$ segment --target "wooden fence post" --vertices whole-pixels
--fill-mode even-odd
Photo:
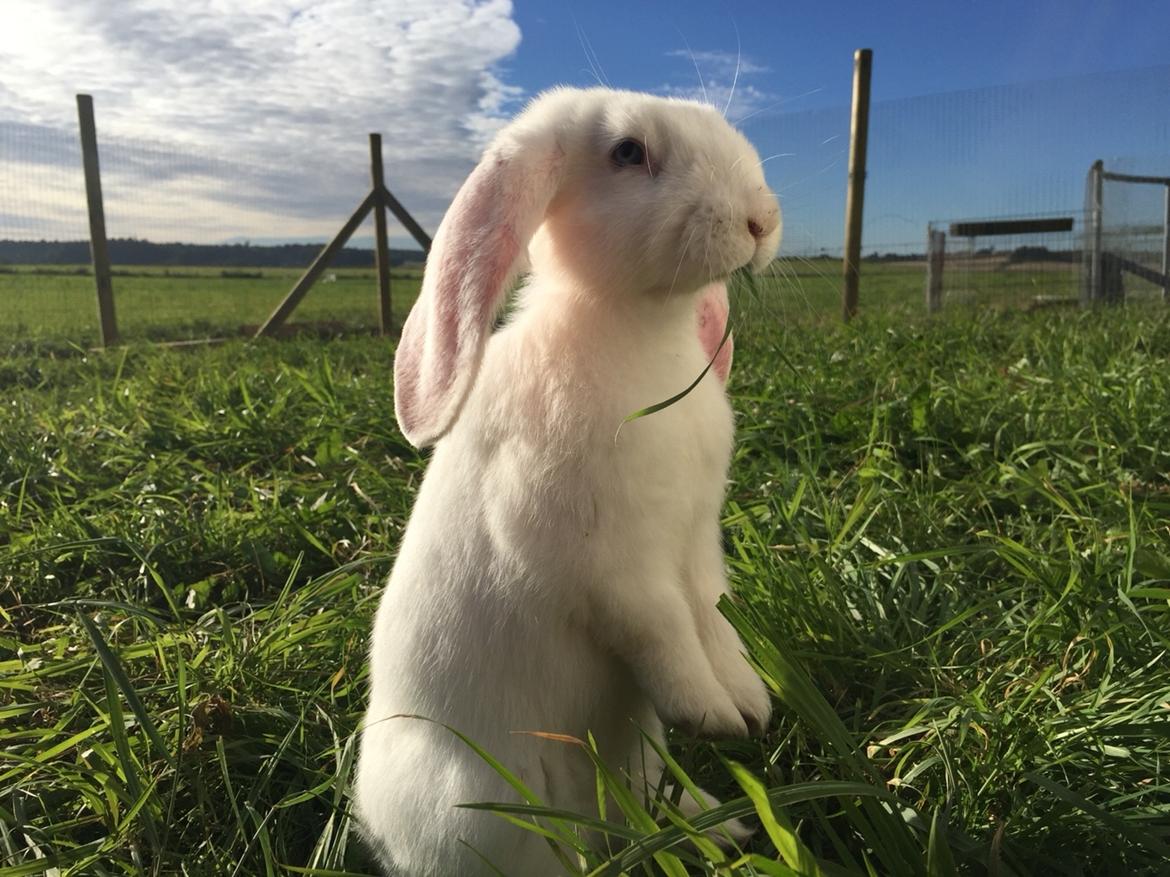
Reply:
[[[941,230],[928,229],[928,248],[926,286],[926,302],[928,313],[935,313],[940,309],[942,301],[943,279],[945,260],[945,251],[946,233]]]
[[[86,93],[76,95],[88,210],[91,255],[96,287],[101,345],[107,347],[117,344],[119,339],[116,321],[112,287],[111,271],[106,232],[100,175],[97,140],[92,97]]]
[[[868,131],[872,53],[871,49],[858,49],[854,56],[854,69],[848,187],[846,209],[845,248],[843,267],[843,318],[847,322],[856,314],[858,307],[862,226]]]
[[[390,264],[386,222],[386,211],[392,212],[412,235],[425,252],[429,253],[433,241],[385,186],[380,134],[369,133],[372,186],[370,191],[334,238],[323,248],[313,262],[261,327],[255,332],[255,338],[275,335],[328,265],[362,223],[371,210],[375,211],[375,246],[379,293],[380,330],[383,335],[393,332],[390,287]]]
[[[1089,276],[1087,300],[1091,302],[1101,301],[1103,294],[1103,266],[1102,262],[1103,228],[1103,161],[1099,159],[1092,164],[1090,172],[1090,195]]]
[[[382,141],[380,133],[369,133],[372,189],[376,199],[373,209],[375,221],[375,257],[378,279],[380,332],[383,336],[390,335],[393,331],[390,267],[390,261],[387,235],[386,204],[381,192],[386,188],[384,184],[384,170],[382,154]]]
[[[1164,302],[1170,302],[1170,182],[1164,186],[1164,213],[1163,246],[1161,269],[1164,279],[1162,297]]]

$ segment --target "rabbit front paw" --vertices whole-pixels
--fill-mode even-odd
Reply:
[[[689,735],[708,737],[744,737],[748,735],[747,721],[727,692],[717,684],[702,687],[690,683],[684,690],[673,692],[662,698],[655,698],[659,715],[664,724],[674,727]]]
[[[725,683],[731,696],[748,728],[750,734],[754,736],[762,735],[768,726],[772,710],[772,705],[770,695],[765,684],[747,661],[740,656],[739,661],[740,666],[736,668],[732,678]]]
[[[751,735],[760,735],[766,730],[771,715],[772,705],[769,692],[765,684],[741,651],[742,647],[737,636],[721,643],[711,662],[716,675],[725,688]]]

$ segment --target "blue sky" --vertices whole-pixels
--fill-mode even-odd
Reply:
[[[872,134],[866,233],[867,245],[918,248],[928,221],[977,216],[1063,212],[1080,207],[1086,168],[1097,156],[1146,173],[1170,174],[1170,2],[1057,2],[985,2],[811,3],[773,2],[623,3],[604,0],[593,3],[518,3],[515,16],[525,38],[507,68],[509,81],[533,91],[557,80],[588,84],[599,72],[617,87],[699,94],[699,75],[722,103],[730,77],[725,59],[740,55],[750,67],[737,86],[751,90],[743,126],[763,155],[780,155],[768,164],[769,178],[782,197],[788,219],[787,252],[814,252],[840,246],[853,50],[864,46],[874,50]]]
[[[860,2],[816,2],[704,0],[697,2],[641,2],[544,0],[516,3],[515,16],[524,38],[514,58],[504,64],[513,74],[508,79],[531,91],[561,80],[588,82],[591,78],[574,24],[585,34],[612,83],[645,90],[695,77],[689,59],[671,54],[689,44],[696,51],[736,52],[737,31],[743,54],[770,70],[759,77],[762,88],[787,98],[816,92],[798,103],[802,109],[847,103],[850,96],[850,58],[854,48],[872,47],[876,58],[873,98],[881,100],[1119,69],[1170,63],[1170,3],[1156,0],[1020,0]]]
[[[74,93],[95,95],[110,233],[161,240],[318,240],[330,237],[368,186],[365,132],[383,131],[389,184],[425,227],[433,229],[488,138],[531,96],[552,85],[596,83],[724,103],[757,146],[785,211],[785,252],[830,251],[840,246],[853,49],[874,49],[873,112],[865,239],[869,249],[920,248],[927,220],[1073,210],[1081,205],[1086,168],[1097,157],[1142,173],[1170,173],[1170,2],[1100,0],[860,3],[839,2],[540,0],[251,0],[247,5],[195,0],[7,0],[0,47],[0,158],[8,179],[0,188],[0,237],[84,237]],[[738,60],[735,98],[727,101]]]

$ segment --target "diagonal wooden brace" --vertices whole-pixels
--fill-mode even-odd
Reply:
[[[338,251],[342,249],[352,235],[362,223],[375,205],[378,193],[371,191],[338,233],[325,247],[266,321],[257,331],[255,337],[271,336],[278,330],[326,268]]]

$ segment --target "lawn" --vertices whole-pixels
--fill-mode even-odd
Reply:
[[[119,266],[112,277],[118,331],[128,341],[175,341],[241,335],[241,327],[261,325],[294,285],[302,272],[294,269],[274,268],[223,269],[199,267],[149,267]],[[29,343],[66,340],[81,346],[94,346],[99,338],[94,280],[86,266],[6,266],[0,272],[0,345],[9,340]],[[308,324],[327,324],[331,331],[369,331],[378,326],[378,303],[374,270],[350,269],[327,270],[294,313],[292,321]],[[399,325],[417,294],[421,275],[417,268],[399,267],[392,270],[391,286],[394,315]]]
[[[921,268],[867,267],[863,317],[846,327],[834,321],[837,262],[782,265],[783,284],[734,299],[739,325],[731,391],[740,429],[724,520],[729,569],[741,602],[729,607],[777,698],[774,724],[758,742],[674,739],[679,767],[763,823],[743,855],[669,844],[687,830],[632,821],[643,840],[615,853],[630,874],[1163,874],[1170,859],[1170,477],[1170,323],[1161,307],[1035,313],[954,311],[930,322],[921,316]],[[272,342],[177,350],[136,346],[96,354],[43,346],[25,334],[0,365],[0,874],[178,874],[368,873],[346,809],[355,730],[363,708],[366,637],[381,583],[388,573],[425,461],[399,437],[392,417],[392,342],[372,337]]]
[[[236,337],[261,325],[296,282],[302,272],[285,268],[226,269],[198,267],[119,266],[112,277],[119,334],[127,341],[176,341]],[[0,342],[33,345],[65,342],[89,348],[98,344],[97,306],[92,276],[87,266],[0,266]],[[1001,259],[976,271],[956,257],[946,273],[946,300],[952,307],[1027,306],[1036,295],[1078,295],[1076,275],[1066,266],[1008,264]],[[289,322],[338,334],[369,332],[379,325],[375,274],[371,269],[328,269],[291,317]],[[841,268],[840,259],[788,257],[775,262],[772,271],[781,288],[800,290],[779,312],[786,319],[819,318],[839,311]],[[924,310],[924,260],[866,261],[865,307],[878,310]],[[400,326],[420,288],[421,272],[416,266],[399,266],[392,271],[392,304],[395,323]],[[1131,281],[1135,295],[1150,297],[1141,282]]]

